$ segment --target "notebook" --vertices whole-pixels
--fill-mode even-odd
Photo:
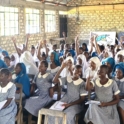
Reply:
[[[64,102],[58,101],[54,103],[50,108],[50,109],[55,110],[61,111],[64,110],[65,107],[61,105],[66,104]]]
[[[90,104],[95,104],[100,105],[101,104],[100,101],[91,100],[87,102],[86,101],[85,105]]]
[[[7,101],[8,100],[3,100],[5,101],[0,102],[0,110],[1,110]]]

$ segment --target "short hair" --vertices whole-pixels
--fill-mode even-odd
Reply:
[[[1,74],[4,74],[8,76],[10,75],[10,71],[8,69],[2,68],[0,71]]]
[[[82,66],[80,65],[75,65],[75,68],[78,69],[82,68]]]
[[[48,62],[44,60],[40,62],[44,64],[47,69],[48,67]]]
[[[106,70],[106,72],[107,74],[109,70],[107,65],[101,65],[100,68],[102,68]]]
[[[31,45],[31,49],[35,49],[35,46],[33,45]]]
[[[9,56],[5,56],[4,59],[8,59],[11,60]]]
[[[78,48],[83,51],[83,48],[81,47]]]

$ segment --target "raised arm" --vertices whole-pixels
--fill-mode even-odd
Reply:
[[[11,40],[12,40],[16,51],[19,56],[21,56],[22,53],[20,53],[22,52],[18,50],[16,43],[16,38],[12,37]]]
[[[86,81],[86,86],[85,87],[87,91],[91,91],[93,89],[93,85],[90,81],[90,77],[88,77]]]
[[[79,51],[78,40],[78,36],[76,36],[75,41],[75,45],[76,55],[78,56],[79,55]]]
[[[44,46],[46,50],[46,57],[48,57],[48,49],[46,44],[46,40],[44,40]]]
[[[28,43],[30,36],[30,34],[27,34],[26,37],[25,46],[25,50],[28,50]]]
[[[59,80],[60,74],[62,71],[67,65],[67,64],[63,62],[61,67],[59,71],[58,71],[53,80],[53,82],[56,84],[61,82]]]
[[[101,54],[101,52],[98,45],[96,41],[96,37],[98,36],[94,36],[94,41],[96,50],[99,55]]]
[[[40,51],[42,47],[43,49],[42,42],[43,41],[41,41],[38,46],[37,56],[40,61],[44,60],[43,59],[41,56],[41,52]]]

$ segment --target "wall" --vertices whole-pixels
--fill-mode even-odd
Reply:
[[[41,32],[38,34],[31,34],[29,41],[29,43],[28,47],[29,49],[32,44],[35,45],[37,44],[39,40],[43,40],[45,37],[49,43],[49,41],[52,37],[53,38],[59,37],[59,10],[64,11],[65,11],[68,9],[64,7],[59,7],[44,5],[41,3],[27,2],[20,0],[6,0],[4,1],[0,1],[0,5],[4,6],[8,6],[17,7],[19,8],[19,35],[17,35],[15,36],[17,40],[17,44],[24,43],[25,35],[25,7],[35,8],[40,10],[40,12],[41,28],[40,26]],[[56,31],[51,33],[45,33],[44,26],[44,9],[53,10],[57,11],[56,12]],[[13,36],[8,36],[4,37],[0,37],[0,47],[1,47],[6,50],[11,54],[11,53],[15,52],[14,46],[11,40],[11,37]]]
[[[79,35],[80,40],[88,40],[90,35],[90,31],[115,31],[119,32],[120,31],[124,31],[124,5],[107,5],[105,6],[95,6],[79,7],[80,24],[76,24],[75,13],[76,13],[76,9],[74,8],[69,8],[68,15],[68,32],[71,39],[74,39],[76,35]]]

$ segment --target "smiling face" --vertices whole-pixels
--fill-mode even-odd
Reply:
[[[96,68],[96,64],[92,61],[90,61],[89,64],[90,64],[90,68],[93,70],[97,69]]]
[[[106,69],[102,67],[100,67],[97,72],[97,74],[101,80],[102,79],[105,78],[107,73],[108,73]]]
[[[82,59],[79,57],[78,56],[77,63],[80,65],[82,65]]]
[[[53,62],[54,62],[54,54],[52,52],[50,56],[50,61]]]
[[[77,78],[81,77],[82,75],[82,70],[81,66],[79,67],[75,67],[74,71],[73,72],[73,76]],[[78,66],[78,65],[77,64],[77,66]]]
[[[5,82],[9,81],[9,75],[5,75],[5,74],[0,72],[0,82],[4,83]]]
[[[15,68],[15,73],[18,74],[20,73],[22,69],[21,68],[18,64],[17,64]]]
[[[123,62],[124,58],[123,55],[119,54],[118,53],[117,60],[118,63]]]
[[[41,62],[39,68],[39,72],[43,73],[46,72],[47,68],[43,62]]]

